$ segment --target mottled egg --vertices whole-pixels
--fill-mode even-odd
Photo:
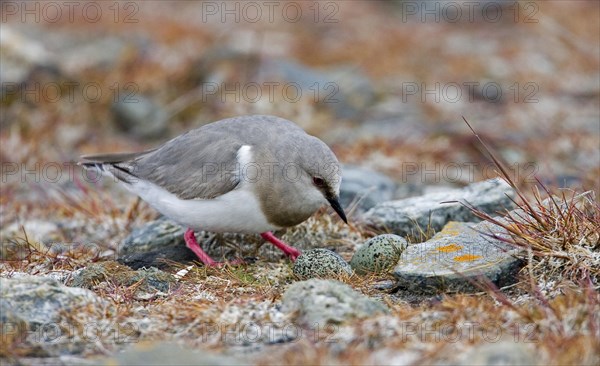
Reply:
[[[408,245],[405,239],[400,236],[391,234],[384,234],[372,238],[365,242],[354,254],[350,262],[351,268],[359,274],[374,273],[380,273],[388,271],[391,267],[395,265],[398,261],[402,252]]]
[[[344,273],[351,275],[352,273],[352,268],[340,255],[327,249],[318,248],[304,251],[296,260],[293,267],[293,273],[302,279],[317,278],[334,278]]]

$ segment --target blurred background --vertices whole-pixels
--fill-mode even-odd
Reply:
[[[532,183],[536,177],[550,186],[599,191],[600,159],[600,3],[596,1],[321,1],[241,1],[51,2],[5,1],[1,2],[1,78],[0,159],[2,163],[2,212],[5,223],[50,207],[46,186],[72,187],[82,173],[74,163],[82,153],[138,151],[215,120],[240,114],[273,114],[292,120],[330,144],[342,163],[360,165],[388,175],[408,191],[403,196],[421,193],[425,186],[458,186],[498,175],[494,166],[462,119],[466,118],[506,165],[517,183]]]

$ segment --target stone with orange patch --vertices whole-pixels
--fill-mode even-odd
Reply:
[[[461,250],[463,247],[454,243],[451,243],[451,244],[437,248],[438,251],[446,253],[455,252]]]
[[[507,235],[506,231],[500,227],[489,222],[474,223],[458,222],[452,222],[428,241],[411,245],[405,249],[393,272],[397,280],[398,287],[413,293],[424,294],[456,292],[468,292],[479,291],[478,283],[483,278],[499,287],[510,285],[516,281],[516,275],[524,263],[518,259],[518,250],[506,245],[503,241],[486,234]]]
[[[481,255],[465,254],[463,255],[462,255],[454,257],[454,260],[458,262],[468,262],[477,260],[482,258],[482,256]]]

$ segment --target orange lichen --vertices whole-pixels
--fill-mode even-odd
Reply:
[[[474,261],[483,257],[479,255],[467,254],[463,254],[465,255],[461,255],[454,258],[455,261],[460,262],[467,262]]]
[[[462,248],[463,247],[454,243],[451,243],[451,244],[437,248],[438,251],[446,253],[449,253],[461,250]]]

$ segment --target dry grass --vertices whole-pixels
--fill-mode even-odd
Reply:
[[[72,162],[81,154],[103,151],[137,151],[154,146],[155,141],[142,141],[119,131],[112,122],[110,85],[130,82],[170,112],[169,137],[217,118],[244,113],[274,113],[298,122],[309,131],[324,137],[334,128],[341,126],[361,128],[372,120],[342,121],[332,113],[309,103],[230,104],[202,102],[197,92],[199,73],[210,72],[220,75],[221,69],[198,70],[208,52],[217,48],[254,44],[247,60],[271,57],[271,46],[284,57],[316,67],[333,67],[343,64],[359,65],[375,86],[378,101],[387,97],[398,109],[399,134],[337,141],[332,146],[341,162],[365,165],[388,174],[402,184],[430,185],[462,184],[503,175],[518,192],[518,210],[502,220],[479,214],[505,228],[508,234],[498,238],[522,250],[527,263],[515,286],[499,289],[488,284],[475,294],[452,294],[411,302],[401,294],[375,288],[390,275],[340,276],[338,280],[389,305],[392,314],[340,326],[316,335],[308,330],[291,342],[267,345],[262,354],[251,353],[252,343],[244,349],[246,359],[259,364],[280,364],[451,363],[475,345],[490,342],[490,336],[499,333],[503,339],[523,344],[544,364],[599,364],[600,344],[600,237],[600,169],[592,158],[598,153],[598,134],[583,123],[598,116],[598,89],[578,87],[597,77],[598,4],[594,2],[538,2],[540,23],[502,25],[399,22],[392,9],[368,2],[341,2],[337,24],[237,24],[227,28],[198,23],[198,2],[181,2],[172,14],[163,2],[146,2],[135,30],[106,16],[94,26],[79,18],[72,24],[46,24],[45,32],[65,31],[89,36],[131,34],[143,39],[143,47],[132,41],[111,67],[74,68],[55,75],[41,69],[27,77],[28,86],[71,80],[100,83],[106,92],[96,104],[81,99],[81,88],[76,89],[75,100],[23,100],[18,96],[1,100],[0,161],[35,170],[35,164]],[[135,296],[139,284],[125,285],[108,280],[91,289],[110,304],[110,310],[87,308],[64,316],[74,326],[74,343],[86,324],[97,318],[107,331],[120,329],[126,340],[103,333],[85,355],[112,353],[131,342],[175,340],[189,347],[224,351],[233,346],[223,335],[236,333],[249,319],[264,327],[294,325],[277,310],[286,287],[295,280],[290,263],[279,256],[260,256],[258,261],[247,265],[210,268],[172,262],[170,273],[186,272],[168,292],[144,299]],[[92,263],[114,259],[115,249],[131,230],[157,216],[149,206],[106,183],[86,183],[77,167],[73,179],[65,176],[57,183],[35,181],[33,176],[1,176],[2,259],[0,275],[7,278],[19,273],[66,276]],[[540,103],[513,103],[511,94],[500,105],[477,101],[465,104],[402,101],[401,82],[442,83],[485,80],[511,84],[538,83]],[[342,225],[337,217],[323,210],[299,226],[277,234],[302,248],[327,247],[350,259],[356,245],[375,234],[363,227]],[[36,219],[60,224],[51,241],[38,239],[24,229],[5,235],[4,228]],[[422,170],[459,162],[476,163],[473,174],[448,183],[441,176],[424,176]],[[0,343],[0,353],[14,360],[33,352],[20,333],[12,334]],[[492,157],[458,121],[462,113],[479,122],[478,132],[498,154]],[[224,74],[225,81],[248,80],[249,74],[234,67]],[[534,162],[536,170],[512,171],[511,166]],[[420,173],[410,175],[404,163],[422,164]],[[574,176],[576,183],[560,189],[564,176]],[[455,48],[462,40],[483,47]],[[311,2],[301,3],[305,14],[311,14]],[[415,108],[424,112],[418,116],[403,115]],[[541,181],[531,181],[533,171]],[[112,14],[106,2],[104,14]],[[250,68],[250,60],[239,63]]]

